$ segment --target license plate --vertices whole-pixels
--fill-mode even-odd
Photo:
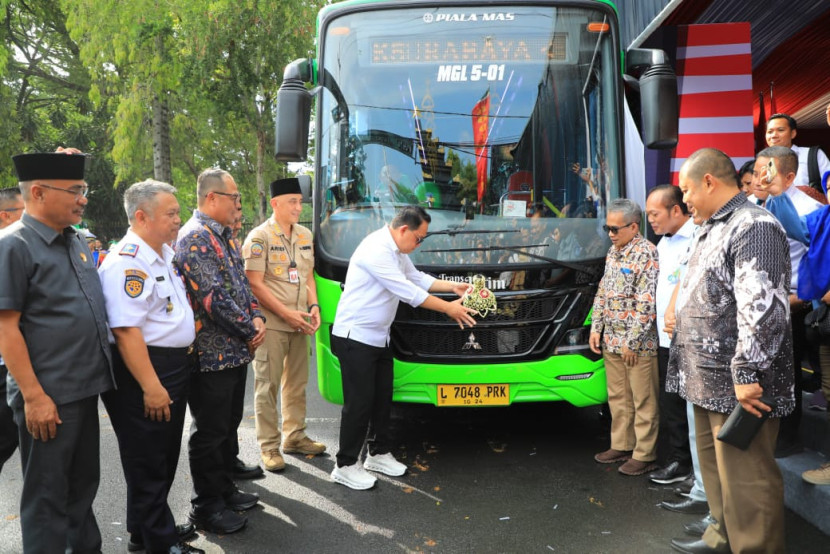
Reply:
[[[437,402],[439,406],[482,406],[505,405],[509,405],[509,384],[454,384],[452,385],[437,385],[438,389]]]

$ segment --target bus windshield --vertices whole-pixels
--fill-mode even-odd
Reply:
[[[437,7],[386,9],[365,18],[359,11],[331,19],[321,30],[316,154],[319,170],[315,215],[318,219],[318,253],[333,260],[347,260],[364,236],[388,223],[401,205],[418,204],[428,209],[432,218],[426,242],[410,256],[418,266],[443,266],[550,263],[550,259],[575,262],[604,257],[610,243],[602,230],[607,202],[621,195],[621,156],[619,54],[610,7],[599,5],[596,9],[488,4],[483,8]]]

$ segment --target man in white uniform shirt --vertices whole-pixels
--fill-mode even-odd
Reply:
[[[671,335],[667,332],[666,315],[673,294],[684,273],[692,240],[697,227],[683,201],[679,187],[672,185],[659,185],[650,191],[646,204],[646,214],[654,232],[662,237],[657,245],[660,266],[656,294],[657,327],[659,336],[658,363],[660,379],[660,410],[661,418],[660,437],[667,442],[666,466],[650,474],[649,478],[653,483],[665,485],[691,478],[693,483],[688,493],[677,502],[664,501],[660,503],[664,509],[687,514],[706,514],[708,510],[696,448],[693,405],[687,402],[676,393],[667,393],[665,385],[671,339]],[[710,522],[708,516],[703,521],[686,525],[687,533],[701,535]]]
[[[807,252],[806,246],[788,236],[792,273],[789,300],[793,342],[793,354],[795,377],[795,389],[796,409],[781,420],[775,456],[781,458],[800,452],[802,448],[798,435],[798,429],[801,421],[802,389],[802,378],[801,363],[808,350],[805,334],[804,319],[811,307],[810,302],[797,298],[798,268],[801,260]],[[771,146],[759,152],[758,156],[771,160],[775,165],[777,174],[770,181],[767,166],[762,168],[759,180],[769,193],[775,196],[783,194],[789,197],[799,217],[805,216],[817,209],[821,208],[822,204],[811,198],[796,186],[796,172],[800,171],[798,158],[790,148],[779,146]]]
[[[790,149],[797,155],[798,163],[793,186],[810,186],[810,180],[808,163],[809,147],[800,147],[792,144],[797,134],[797,121],[787,114],[777,113],[770,116],[767,122],[766,141],[768,146],[782,146]],[[818,148],[817,155],[817,162],[819,173],[820,180],[826,172],[830,170],[830,161],[822,150]]]
[[[388,425],[392,406],[393,360],[389,344],[390,328],[401,300],[411,305],[445,313],[462,327],[476,325],[473,316],[476,312],[463,306],[460,299],[450,303],[428,293],[433,292],[452,292],[462,297],[468,288],[468,284],[436,279],[416,269],[408,256],[426,238],[431,217],[422,207],[406,206],[398,213],[389,225],[367,236],[356,249],[350,260],[343,293],[339,302],[332,331],[332,350],[340,361],[343,386],[344,405],[342,410],[339,445],[336,465],[331,475],[333,480],[355,490],[370,489],[377,480],[364,469],[376,471],[392,476],[404,475],[406,468],[390,452],[388,441]],[[362,468],[358,459],[365,440],[368,446],[367,456]]]
[[[174,253],[168,244],[176,238],[181,223],[179,205],[175,196],[176,189],[169,184],[148,180],[133,185],[125,191],[124,202],[130,226],[125,236],[105,259],[99,271],[104,294],[111,336],[114,371],[117,388],[102,395],[118,440],[127,489],[127,530],[131,533],[127,550],[172,553],[203,553],[182,540],[196,535],[192,523],[176,526],[167,498],[178,464],[190,377],[195,361],[193,346],[195,335],[194,315],[182,280],[172,263]]]

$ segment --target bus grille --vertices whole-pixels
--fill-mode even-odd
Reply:
[[[560,290],[555,292],[548,291],[502,294],[497,294],[498,312],[477,320],[477,326],[461,330],[458,325],[443,314],[425,309],[415,309],[401,302],[391,330],[391,344],[396,358],[407,361],[423,361],[431,363],[491,363],[500,361],[544,359],[550,355],[553,347],[567,330],[582,323],[590,306],[592,295],[583,290],[566,292]]]

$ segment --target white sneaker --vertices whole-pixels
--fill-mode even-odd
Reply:
[[[341,467],[336,465],[331,475],[333,481],[344,485],[355,490],[364,490],[372,488],[376,482],[376,478],[368,473],[357,463],[350,466],[345,466]]]
[[[391,453],[387,453],[378,455],[372,455],[367,453],[363,466],[366,470],[376,471],[393,477],[402,476],[407,471],[407,466],[397,461]]]

